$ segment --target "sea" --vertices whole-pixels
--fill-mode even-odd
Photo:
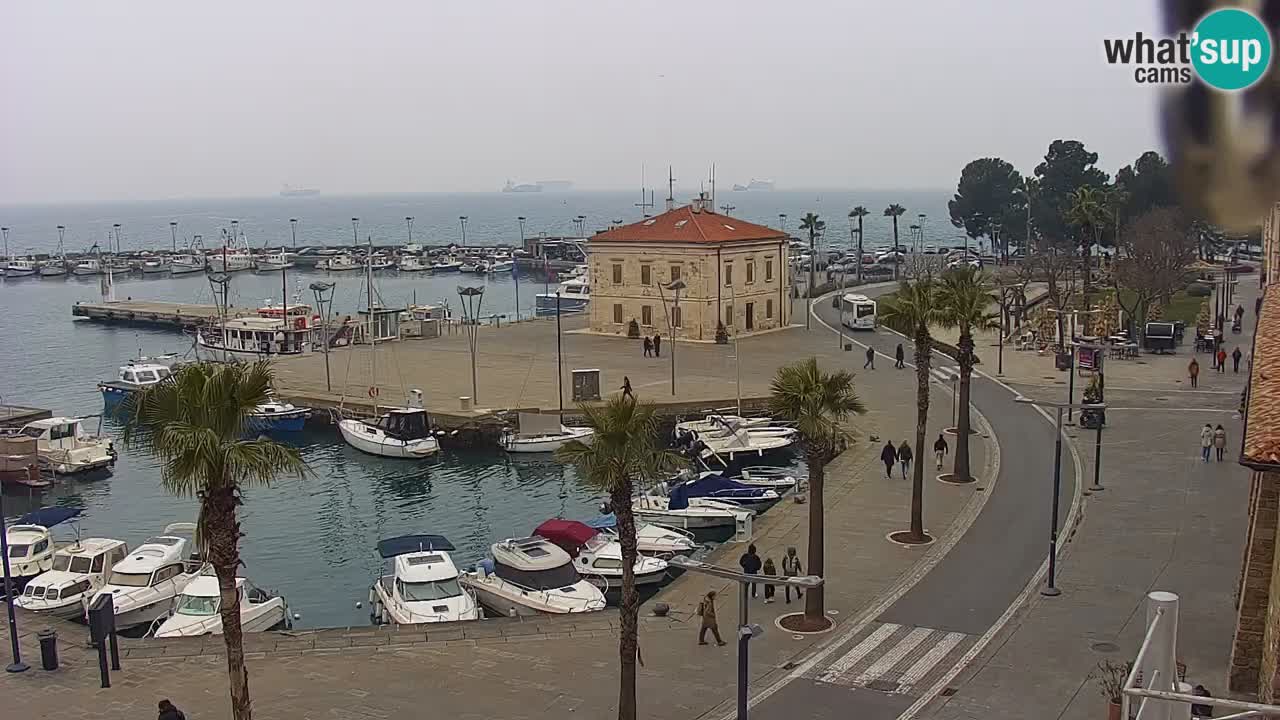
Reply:
[[[374,548],[380,538],[409,533],[439,533],[455,542],[459,562],[467,565],[484,557],[493,541],[525,536],[548,517],[587,519],[597,515],[602,494],[549,456],[512,457],[497,451],[448,451],[423,462],[365,456],[345,445],[335,431],[319,428],[283,440],[296,445],[314,472],[303,480],[285,479],[247,490],[242,510],[244,575],[258,585],[284,595],[302,628],[368,624],[367,589],[384,567]],[[58,225],[64,226],[66,252],[85,252],[96,243],[105,250],[118,223],[122,251],[172,250],[174,221],[179,250],[200,233],[206,248],[215,247],[234,219],[252,247],[289,246],[296,246],[352,245],[353,237],[379,245],[407,244],[412,216],[412,242],[435,246],[457,243],[471,245],[520,244],[522,216],[525,236],[577,236],[579,215],[585,232],[641,219],[640,193],[574,191],[561,193],[451,193],[156,201],[113,204],[0,206],[0,226],[9,228],[8,249],[13,255],[58,253]],[[168,352],[189,353],[191,339],[175,331],[95,324],[71,319],[73,303],[101,300],[99,278],[0,279],[0,403],[47,408],[60,415],[95,416],[103,412],[97,381],[114,378],[118,367],[131,358]],[[154,459],[123,446],[112,475],[62,480],[45,491],[5,488],[3,514],[9,519],[47,504],[84,508],[77,527],[59,528],[58,536],[115,537],[135,545],[172,522],[195,521],[196,501],[169,492]],[[907,225],[924,222],[924,241],[946,246],[964,242],[946,218],[947,193],[940,191],[819,191],[720,192],[717,201],[732,216],[797,232],[798,218],[811,211],[827,220],[826,247],[848,247],[848,209],[859,204],[874,210],[864,221],[867,248],[892,243],[892,226],[880,211],[892,202],[908,208],[899,220],[902,242],[908,241]],[[135,274],[115,277],[116,298],[213,303],[207,279],[201,274],[173,277]],[[384,304],[457,302],[458,276],[386,272],[375,274],[375,287]],[[530,315],[536,294],[549,288],[538,274],[467,279],[486,284],[481,314]],[[289,295],[310,302],[309,284],[320,278],[335,282],[334,310],[357,310],[366,292],[361,273],[327,273],[311,270],[286,273],[283,280]],[[234,274],[229,303],[254,308],[282,296],[281,273]],[[118,435],[113,421],[90,417],[89,429]]]

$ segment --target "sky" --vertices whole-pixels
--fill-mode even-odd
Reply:
[[[1159,143],[1156,90],[1136,84],[1130,71],[1103,62],[1102,39],[1160,30],[1154,1],[1076,0],[1068,13],[1058,3],[1017,1],[777,0],[441,2],[414,0],[212,2],[52,0],[2,3],[0,18],[0,204],[274,195],[285,184],[322,188],[326,194],[498,190],[506,180],[571,179],[579,189],[638,188],[643,168],[650,186],[673,164],[680,180],[691,181],[715,162],[719,184],[771,177],[782,188],[952,188],[964,163],[981,156],[1001,156],[1029,173],[1054,138],[1080,138],[1111,173]]]

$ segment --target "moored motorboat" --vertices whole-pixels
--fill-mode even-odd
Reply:
[[[621,589],[623,566],[621,546],[618,541],[581,522],[561,519],[552,519],[544,522],[535,529],[534,535],[548,539],[574,558],[574,567],[588,582],[605,591]],[[637,586],[660,584],[668,579],[667,562],[662,559],[640,554],[633,565],[633,575]]]
[[[174,256],[170,264],[170,270],[173,275],[177,275],[206,272],[208,268],[208,263],[206,258],[203,254],[191,253],[187,253]]]
[[[189,559],[190,537],[197,530],[194,523],[173,523],[166,527],[161,535],[147,539],[124,558],[113,566],[105,584],[86,603],[86,609],[96,597],[107,594],[112,596],[116,628],[121,630],[150,625],[167,616],[174,599],[199,573],[199,565]]]
[[[500,441],[503,449],[511,453],[530,453],[553,452],[574,439],[590,445],[595,431],[589,427],[569,427],[562,424],[559,414],[522,413],[518,413],[518,429],[505,431]]]
[[[97,258],[84,258],[75,264],[71,271],[73,275],[80,276],[92,276],[102,274],[103,270],[102,262]]]
[[[151,358],[143,357],[129,361],[127,365],[119,367],[117,379],[99,382],[98,387],[103,396],[105,409],[112,412],[126,399],[141,389],[158,383],[172,376],[172,370],[178,363],[178,357],[175,353]]]
[[[128,549],[126,542],[105,538],[76,539],[74,544],[59,548],[54,552],[51,568],[29,581],[21,595],[15,598],[15,604],[28,611],[68,619],[82,617],[84,598],[91,595],[104,585],[110,568],[126,556]]]
[[[255,432],[297,432],[303,430],[307,420],[312,412],[311,408],[299,407],[272,398],[267,402],[258,405],[247,417],[247,424],[250,431]]]
[[[663,558],[692,553],[699,547],[691,532],[654,523],[638,522],[636,530],[638,551],[644,554]],[[587,525],[617,539],[616,527],[617,523],[616,514],[608,513],[586,521]]]
[[[435,454],[439,449],[439,443],[432,433],[428,414],[423,408],[392,408],[372,420],[350,419],[339,420],[338,424],[341,435],[348,444],[360,451],[384,457],[401,458],[422,458]]]
[[[779,492],[771,488],[746,485],[735,481],[715,472],[703,472],[694,477],[677,480],[677,485],[671,489],[673,493],[678,489],[683,495],[692,500],[705,498],[730,503],[761,512],[776,504],[781,499]]]
[[[558,306],[561,313],[581,312],[586,310],[590,301],[590,281],[588,276],[584,275],[570,278],[559,284],[557,292],[549,293],[540,293],[535,296],[535,305],[536,313],[541,315],[554,314]]]
[[[143,261],[140,266],[142,273],[147,274],[162,274],[170,271],[170,264],[168,260],[163,258],[150,258]]]
[[[17,278],[34,276],[39,272],[40,264],[38,261],[28,258],[15,258],[8,261],[4,268],[3,274],[5,278]]]
[[[36,439],[41,465],[58,474],[72,474],[106,468],[113,466],[117,456],[111,439],[92,435],[85,431],[82,418],[62,417],[53,417],[31,422],[22,427],[18,434]]]
[[[704,498],[694,499],[687,498],[681,493],[676,492],[669,496],[646,494],[633,499],[633,512],[639,519],[672,527],[693,530],[724,528],[736,528],[743,518],[753,515],[753,511],[733,504]]]
[[[172,611],[154,632],[156,638],[223,635],[219,581],[211,568],[207,568],[183,587],[174,601]],[[243,577],[235,578],[241,632],[261,632],[290,625],[289,611],[285,599],[255,586]]]
[[[50,528],[78,516],[82,509],[57,506],[51,506],[29,512],[18,518],[17,522],[7,527],[5,540],[8,547],[9,572],[16,589],[22,589],[29,580],[51,569],[55,550]]]
[[[427,271],[432,269],[432,264],[427,261],[423,258],[413,255],[401,256],[398,261],[398,269],[402,272],[418,272]]]
[[[39,273],[41,277],[58,277],[67,275],[67,264],[65,258],[56,258],[48,260],[40,266]]]
[[[278,271],[286,270],[295,267],[292,254],[284,251],[273,253],[268,253],[257,258],[256,261],[256,269],[261,272]]]
[[[407,535],[380,540],[377,547],[381,558],[392,560],[393,572],[379,577],[370,588],[369,598],[371,615],[375,621],[384,624],[411,624],[479,620],[483,615],[473,592],[459,584],[460,574],[450,554],[456,548],[441,535]]]
[[[333,272],[363,269],[363,264],[349,253],[342,253],[337,255],[332,256],[320,261],[316,266],[319,269]]]
[[[599,589],[579,575],[572,560],[566,552],[545,538],[528,537],[501,541],[491,546],[492,558],[481,562],[474,571],[465,573],[459,578],[462,585],[473,590],[481,604],[498,616],[581,613],[603,610],[606,606],[605,598]]]

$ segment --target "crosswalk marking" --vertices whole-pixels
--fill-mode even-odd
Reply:
[[[919,627],[914,629],[901,641],[873,663],[870,667],[855,678],[854,683],[858,685],[863,685],[880,678],[887,673],[930,635],[934,630]]]
[[[845,672],[896,632],[901,626],[894,624],[884,624],[877,629],[847,653],[831,664],[822,675],[820,679],[829,682],[834,682]]]
[[[940,660],[957,647],[965,637],[964,633],[950,632],[941,641],[922,656],[919,660],[904,671],[899,680],[899,688],[897,692],[905,692],[920,681]]]
[[[954,366],[933,367],[930,371],[931,377],[937,382],[944,384],[950,384],[954,378],[958,378],[960,374],[959,368]]]

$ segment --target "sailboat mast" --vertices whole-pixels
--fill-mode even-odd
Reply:
[[[373,253],[372,238],[371,234],[368,238],[369,247],[366,257],[367,291],[367,303],[369,315],[368,330],[369,334],[371,365],[371,380],[370,393],[372,397],[374,414],[376,417],[378,409],[376,363],[376,335],[374,321],[372,258]]]

